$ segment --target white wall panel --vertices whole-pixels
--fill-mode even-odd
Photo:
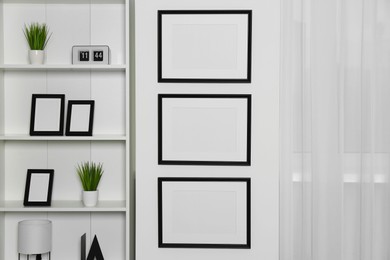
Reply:
[[[27,141],[20,141],[16,142],[7,142],[5,152],[5,183],[7,184],[5,187],[5,200],[23,200],[27,173],[27,169],[46,169],[48,165],[47,142],[36,142],[32,143]]]
[[[4,63],[4,31],[3,26],[4,28],[4,23],[2,19],[0,19],[0,64]],[[4,13],[2,1],[0,1],[0,17],[4,17]]]
[[[54,176],[52,200],[80,200],[82,188],[81,183],[76,173],[76,167],[78,163],[90,160],[90,142],[79,142],[76,141],[72,142],[48,142],[48,169],[55,169]]]
[[[4,134],[5,122],[5,102],[1,102],[0,107],[0,134]],[[0,100],[4,100],[4,71],[0,71]],[[2,56],[3,56],[0,51],[0,60]],[[1,38],[0,40],[1,42]],[[1,64],[1,60],[0,62]]]
[[[125,146],[124,142],[118,141],[120,142],[95,142],[91,144],[91,160],[95,162],[99,162],[103,163],[104,171],[101,181],[99,185],[99,198],[102,200],[126,200],[125,191],[126,187],[125,174],[126,170],[125,169]]]
[[[47,24],[53,33],[50,41],[47,46],[47,64],[71,64],[71,60],[72,46],[77,45],[90,45],[90,5],[87,3],[73,4],[54,4],[48,4],[46,8],[47,10],[46,16]]]
[[[4,201],[5,187],[5,143],[4,141],[0,141],[0,201]]]
[[[2,211],[0,214],[0,252],[4,252],[5,244],[5,215]],[[0,259],[3,259],[3,253],[0,254]]]
[[[111,61],[110,64],[125,64],[125,59],[126,55],[125,50],[125,10],[124,5],[116,4],[114,2],[111,4],[104,3],[93,5],[91,9],[91,44],[96,45],[108,45],[110,48]]]
[[[4,82],[5,86],[5,96],[8,97],[4,100],[5,112],[5,134],[22,134],[26,135],[29,134],[32,94],[36,93],[39,94],[43,94],[47,93],[46,84],[46,73],[41,71],[34,71],[36,72],[28,71],[21,72],[13,71],[7,71],[4,76],[5,76]]]
[[[125,81],[125,74],[122,72],[102,72],[91,72],[91,83],[93,87],[91,95],[91,99],[95,100],[95,114],[96,116],[94,120],[94,134],[108,134],[106,133],[122,135],[125,133],[125,126],[126,108],[125,104],[126,100]]]
[[[45,5],[41,3],[37,4],[29,3],[14,3],[8,3],[3,6],[4,10],[4,21],[8,21],[4,25],[4,35],[8,36],[4,38],[4,64],[29,64],[28,53],[29,47],[24,36],[23,31],[25,24],[29,24],[32,22],[38,22],[40,23],[45,22],[46,12]]]
[[[271,0],[253,1],[214,0],[210,1],[202,0],[179,1],[175,0],[139,0],[135,2],[136,10],[136,110],[136,186],[136,229],[136,260],[158,259],[162,260],[179,259],[193,260],[198,259],[210,260],[220,259],[229,260],[244,259],[242,260],[260,259],[277,260],[279,249],[279,187],[279,88],[280,2]],[[172,9],[188,10],[209,9],[249,9],[253,10],[252,31],[252,82],[248,84],[207,84],[157,83],[157,10],[171,10]],[[252,166],[174,166],[157,164],[157,97],[158,93],[205,94],[252,94]],[[252,245],[251,249],[176,249],[158,248],[157,193],[157,177],[250,177],[252,188],[252,226],[251,231]]]
[[[91,76],[89,71],[51,71],[47,73],[47,79],[48,93],[66,94],[65,95],[66,102],[65,107],[67,107],[67,101],[77,99],[90,99],[91,85]]]
[[[103,257],[106,259],[125,259],[125,253],[124,255],[126,245],[125,240],[125,234],[123,231],[126,222],[125,215],[120,213],[106,213],[96,214],[92,213],[91,216],[91,229],[90,236],[91,244],[95,235],[96,235],[102,251]]]
[[[80,255],[81,249],[80,245],[81,241],[81,236],[86,232],[86,244],[89,245],[90,243],[90,213],[48,213],[48,219],[52,221],[52,250],[51,259],[62,260],[76,259],[80,259]]]

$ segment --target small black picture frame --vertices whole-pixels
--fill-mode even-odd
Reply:
[[[65,135],[68,136],[92,136],[93,128],[94,113],[95,101],[93,100],[69,100],[67,110],[67,117]]]
[[[159,10],[157,14],[158,24],[158,59],[157,68],[158,82],[163,83],[251,83],[252,27],[252,10]]]
[[[158,94],[158,165],[196,165],[251,166],[251,94]]]
[[[247,249],[251,249],[251,179],[247,178],[223,177],[219,178],[213,177],[158,177],[158,248],[224,248]]]
[[[30,136],[62,136],[64,128],[64,110],[65,94],[33,94],[32,97],[31,109],[30,126]]]
[[[27,175],[25,188],[24,201],[23,206],[51,206],[52,189],[53,185],[54,169],[27,169]]]

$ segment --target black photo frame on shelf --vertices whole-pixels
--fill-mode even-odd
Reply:
[[[230,165],[249,166],[251,163],[251,95],[247,94],[158,94],[158,164],[165,165]]]
[[[33,94],[32,97],[31,113],[30,124],[30,136],[62,136],[64,128],[64,110],[65,94]]]
[[[27,174],[25,190],[24,199],[24,206],[51,206],[52,189],[53,185],[54,169],[28,169]]]
[[[158,179],[158,246],[161,248],[234,248],[249,249],[251,245],[251,182],[250,178],[188,178],[162,177]]]
[[[252,10],[160,10],[158,13],[158,82],[168,82],[173,83],[177,82],[196,83],[251,83],[252,22]]]
[[[95,101],[93,100],[68,100],[67,117],[65,135],[68,136],[92,136],[94,115],[94,111]]]

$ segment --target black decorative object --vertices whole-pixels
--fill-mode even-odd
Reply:
[[[93,259],[100,260],[104,260],[104,258],[99,244],[97,238],[95,234],[93,241],[88,255],[87,260],[95,260]]]
[[[232,165],[249,166],[251,162],[251,95],[243,94],[158,94],[158,164],[165,165]]]
[[[25,190],[24,199],[24,206],[51,206],[51,200],[53,183],[54,171],[53,169],[28,169],[27,174]]]
[[[251,83],[252,21],[252,10],[160,10],[158,13],[158,82],[166,82],[175,83],[179,82],[194,83]]]
[[[30,136],[62,136],[64,127],[64,108],[65,94],[33,94],[32,97],[31,113],[30,126]]]
[[[86,260],[86,233],[84,233],[81,237],[81,253],[80,260]]]
[[[250,178],[188,178],[162,177],[158,179],[158,246],[161,248],[232,248],[249,249],[251,245],[251,182]]]
[[[67,117],[66,128],[65,132],[66,136],[92,136],[94,115],[94,111],[95,101],[91,100],[68,100]]]
[[[86,256],[86,233],[84,233],[81,237],[81,260],[104,260],[104,259],[98,240],[96,235],[95,235],[88,254],[87,259]]]

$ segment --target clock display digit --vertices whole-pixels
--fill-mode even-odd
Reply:
[[[79,51],[79,60],[82,61],[89,61],[89,51]]]
[[[103,61],[103,51],[94,51],[93,54],[94,55],[93,58],[94,61]]]

